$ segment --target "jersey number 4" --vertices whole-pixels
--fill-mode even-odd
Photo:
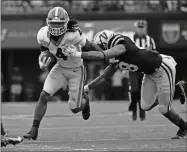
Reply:
[[[63,60],[67,60],[67,56],[66,56],[62,53],[62,49],[60,48],[58,48],[56,54],[56,55],[58,58],[62,58]]]

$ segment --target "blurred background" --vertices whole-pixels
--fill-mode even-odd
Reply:
[[[44,26],[47,14],[50,9],[55,6],[60,6],[66,9],[70,16],[78,20],[80,28],[86,35],[89,40],[92,40],[94,35],[102,29],[109,29],[122,34],[127,34],[135,31],[134,23],[138,20],[142,20],[146,21],[147,27],[146,32],[155,40],[157,51],[164,54],[173,56],[177,62],[177,74],[176,81],[181,80],[187,80],[187,0],[103,0],[83,0],[85,1],[77,0],[16,0],[12,1],[6,0],[2,0],[1,3],[1,57],[1,85],[2,101],[5,102],[17,101],[15,102],[26,101],[37,101],[45,79],[48,73],[49,72],[42,72],[39,68],[38,61],[38,57],[40,53],[39,46],[37,43],[36,36],[39,29]],[[91,92],[91,100],[128,100],[128,80],[121,72],[117,72],[108,84],[99,87],[94,91]],[[103,62],[93,62],[85,61],[88,73],[87,82],[101,74],[106,66]],[[56,93],[52,101],[67,101],[68,97],[66,90],[61,90]],[[177,97],[177,91],[175,97]]]

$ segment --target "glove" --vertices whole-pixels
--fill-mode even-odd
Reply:
[[[45,57],[44,57],[42,61],[42,57],[40,54],[39,59],[39,65],[41,70],[46,70],[52,60],[51,57],[47,57],[49,58]]]

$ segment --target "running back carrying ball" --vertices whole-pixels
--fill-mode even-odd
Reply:
[[[49,51],[44,51],[42,52],[41,53],[39,57],[39,61],[40,69],[42,70],[46,70],[51,68],[52,66],[53,64],[54,66],[55,58]]]

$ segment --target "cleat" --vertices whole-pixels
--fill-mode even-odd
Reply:
[[[36,140],[38,136],[38,128],[34,127],[32,127],[30,131],[25,135],[23,137],[26,139],[31,140],[29,139]]]
[[[90,107],[89,98],[87,94],[85,92],[82,98],[85,99],[86,102],[84,107],[82,111],[82,115],[84,120],[85,120],[89,119],[90,115]]]
[[[135,121],[137,120],[137,111],[132,111],[132,120]]]
[[[140,120],[143,121],[145,120],[146,116],[146,115],[145,111],[140,109]]]
[[[179,86],[180,92],[180,96],[179,97],[181,104],[184,104],[186,101],[187,100],[186,97],[185,91],[184,87],[185,83],[184,81],[180,81],[175,85],[178,86]]]
[[[170,139],[179,139],[184,138],[187,134],[187,128],[185,129],[179,129],[176,135]]]
[[[18,136],[19,137],[9,136],[8,135],[4,136],[1,135],[1,147],[6,147],[6,145],[10,144],[15,145],[21,143],[23,140],[23,138],[22,138]]]

